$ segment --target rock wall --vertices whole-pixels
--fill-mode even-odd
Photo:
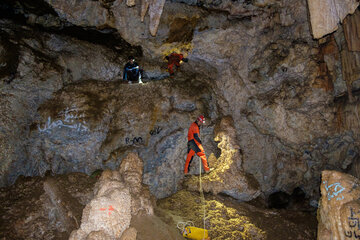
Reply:
[[[312,30],[314,38],[320,38],[327,34],[331,33],[338,29],[338,24],[343,21],[345,17],[349,14],[353,14],[356,9],[359,5],[359,1],[355,0],[308,0],[308,4],[309,8]]]
[[[347,16],[344,20],[344,31],[347,42],[348,49],[351,51],[360,51],[360,23],[359,25],[360,19],[360,10],[356,10],[354,14],[352,15]]]
[[[126,152],[136,150],[145,160],[145,175],[144,182],[151,185],[151,190],[157,197],[163,197],[175,192],[177,188],[177,183],[182,177],[182,172],[178,170],[183,167],[186,150],[186,136],[188,126],[200,112],[206,114],[217,107],[207,87],[199,87],[196,91],[189,82],[159,81],[140,86],[121,84],[122,67],[127,57],[100,46],[58,35],[45,33],[35,38],[20,35],[19,28],[9,29],[9,22],[5,21],[3,27],[21,49],[15,76],[9,83],[2,81],[2,118],[2,153],[4,160],[1,165],[2,184],[11,183],[20,175],[43,175],[49,170],[55,173],[62,173],[80,171],[90,174],[98,168],[117,168]],[[210,126],[204,133],[204,138],[209,140],[207,144],[210,153],[215,150]],[[35,34],[29,29],[28,36]],[[93,50],[98,54],[93,57]],[[7,71],[5,79],[10,76]]]
[[[179,189],[186,152],[186,135],[188,126],[200,112],[211,121],[202,131],[207,155],[213,153],[217,159],[223,149],[218,149],[214,141],[214,126],[226,115],[233,123],[240,157],[235,163],[243,172],[254,176],[264,197],[276,191],[292,192],[294,188],[299,187],[316,199],[320,173],[325,167],[345,171],[359,157],[359,130],[356,124],[351,127],[342,127],[342,111],[348,112],[347,119],[356,119],[356,112],[346,110],[354,106],[340,99],[347,92],[341,66],[341,53],[344,40],[337,33],[319,42],[313,40],[308,22],[306,1],[291,1],[213,2],[205,1],[202,8],[193,6],[195,2],[175,3],[167,2],[164,7],[156,37],[147,32],[149,21],[146,16],[142,24],[139,16],[141,5],[137,3],[131,8],[121,1],[91,1],[81,0],[73,12],[72,2],[46,1],[51,9],[52,29],[51,34],[43,12],[37,13],[25,8],[28,25],[18,25],[8,20],[1,20],[1,48],[12,48],[20,54],[1,53],[1,59],[6,59],[6,66],[0,74],[2,80],[1,97],[1,156],[4,160],[1,164],[2,185],[11,183],[20,175],[43,175],[48,170],[58,173],[73,171],[91,172],[99,168],[117,168],[126,154],[136,150],[144,161],[144,182],[150,186],[150,191],[158,198],[166,197]],[[110,47],[79,40],[59,33],[67,25],[104,32],[112,31],[128,42],[125,48],[132,49],[132,45],[141,45],[143,55],[137,55],[147,77],[157,80],[141,85],[119,84],[127,53],[118,45]],[[172,79],[167,79],[167,74],[162,67],[164,55],[174,50],[183,51],[189,60]],[[45,29],[36,31],[30,26],[39,25]],[[355,82],[350,90],[357,90]]]
[[[93,192],[93,188],[97,179],[89,176],[83,173],[70,173],[70,174],[59,176],[47,176],[43,178],[37,177],[20,177],[13,186],[5,188],[0,188],[0,199],[1,203],[0,210],[2,213],[0,220],[0,237],[4,239],[27,239],[31,240],[42,239],[67,239],[72,231],[80,227],[82,214],[82,210],[86,204],[88,204],[94,196]]]
[[[358,218],[360,203],[358,199],[359,193],[359,180],[352,176],[342,173],[334,171],[322,171],[321,193],[322,195],[320,203],[320,208],[318,212],[318,218],[319,222],[318,229],[318,239],[332,239],[336,240],[345,239],[356,239],[360,236],[358,222]]]
[[[214,170],[201,178],[202,183],[201,184],[202,190],[213,193],[215,195],[222,193],[241,201],[249,201],[256,198],[260,195],[260,188],[259,184],[254,177],[244,172],[242,165],[242,160],[241,151],[237,143],[235,131],[232,120],[231,118],[227,117],[222,119],[215,129],[215,139],[218,143],[218,148],[221,149],[221,155],[217,159],[214,155],[209,158],[209,165],[214,168]],[[198,175],[186,180],[185,185],[189,191],[198,191],[200,185]],[[197,165],[196,161],[192,166]]]

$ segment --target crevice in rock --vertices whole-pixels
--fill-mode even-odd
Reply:
[[[46,3],[42,1],[35,1],[39,4],[43,3],[44,6],[38,8],[43,9],[32,12],[32,9],[37,9],[35,5],[28,10],[25,5],[13,5],[9,3],[0,3],[0,14],[1,18],[8,19],[20,25],[25,25],[37,31],[72,37],[81,40],[107,47],[121,54],[128,55],[132,55],[136,57],[140,57],[143,55],[141,46],[134,46],[125,41],[114,28],[106,27],[100,30],[93,27],[84,28],[79,26],[74,25],[68,22],[64,22],[58,18],[56,13],[50,6],[46,7]],[[47,19],[49,14],[58,21],[57,25],[44,26],[38,22],[30,23],[34,20],[29,20],[31,16],[25,11],[29,11],[37,17],[42,16],[46,16]]]
[[[306,197],[306,193],[304,191],[301,187],[297,187],[293,189],[292,194],[289,194],[285,192],[281,191],[275,192],[269,195],[267,199],[267,207],[269,208],[282,209],[287,209],[305,211],[311,211],[315,210],[310,207]]]
[[[50,14],[55,16],[59,16],[58,15],[54,9],[46,2],[42,0],[26,0],[16,1],[8,0],[4,0],[2,6],[3,4],[14,7],[14,10],[20,10],[20,5],[23,13],[27,14],[32,13],[38,15]]]
[[[0,59],[1,68],[0,75],[0,79],[1,79],[5,78],[5,82],[10,83],[14,78],[17,71],[17,67],[19,62],[19,50],[18,46],[11,41],[11,36],[10,38],[9,34],[4,31],[0,30],[0,52],[2,52],[5,54],[1,54]],[[6,51],[7,49],[11,49],[11,51]]]

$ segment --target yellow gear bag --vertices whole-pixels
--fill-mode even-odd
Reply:
[[[183,237],[185,237],[189,239],[198,240],[207,239],[208,237],[208,230],[201,228],[199,228],[191,226],[186,226],[183,231]],[[204,233],[205,231],[205,235]]]

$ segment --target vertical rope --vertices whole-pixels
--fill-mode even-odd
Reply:
[[[206,208],[204,195],[203,191],[202,186],[201,171],[202,172],[201,164],[201,160],[199,157],[199,173],[200,171],[199,180],[199,189],[202,201],[203,207],[203,230],[204,228],[203,235],[203,239],[205,239],[205,224]]]

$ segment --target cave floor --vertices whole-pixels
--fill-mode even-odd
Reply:
[[[243,239],[252,240],[258,239],[277,240],[293,239],[310,240],[316,239],[317,222],[315,213],[298,211],[267,209],[256,206],[246,203],[240,203],[230,197],[222,196],[205,195],[206,215],[205,225],[212,240],[218,240],[222,239],[231,240],[239,240]],[[203,207],[201,198],[198,193],[181,190],[172,196],[158,201],[157,204],[156,214],[162,218],[167,223],[176,227],[178,222],[183,222],[192,221],[196,227],[203,228]]]
[[[83,208],[92,198],[92,191],[97,178],[78,173],[43,177],[20,177],[13,186],[0,189],[0,215],[0,239],[68,239],[71,231],[77,228],[80,221]],[[211,239],[216,240],[224,239],[229,240],[254,239],[283,240],[290,239],[309,240],[316,239],[317,221],[314,212],[308,212],[284,210],[276,210],[263,208],[258,204],[240,203],[228,196],[205,194],[206,218],[205,224]],[[158,200],[155,210],[156,216],[142,217],[133,217],[131,225],[138,230],[138,239],[142,240],[183,239],[177,227],[178,222],[192,221],[196,227],[203,228],[203,205],[199,193],[182,190],[170,197]],[[44,184],[49,182],[61,187],[55,195],[65,203],[65,209],[71,209],[75,213],[76,223],[71,225],[71,221],[64,221],[61,215],[61,209],[57,208],[51,200],[55,196],[50,196],[44,189]],[[74,205],[74,198],[78,203]],[[71,198],[72,202],[65,200]],[[153,232],[154,228],[159,229]]]

